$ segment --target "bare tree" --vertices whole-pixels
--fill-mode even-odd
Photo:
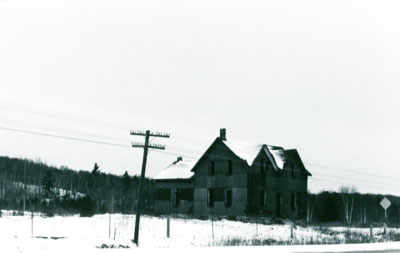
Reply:
[[[359,210],[359,219],[360,223],[366,224],[368,220],[367,218],[368,200],[367,198],[361,195],[359,197],[359,201],[357,201],[355,202],[359,204],[358,208]]]
[[[311,222],[312,221],[313,213],[315,202],[315,196],[308,191],[307,194],[307,215],[306,220],[307,222]]]
[[[111,238],[111,220],[112,214],[114,211],[114,202],[116,193],[115,184],[113,181],[111,176],[109,175],[107,175],[107,184],[109,204],[109,238]]]
[[[341,186],[339,189],[340,194],[341,192],[342,202],[343,200],[344,215],[346,224],[350,224],[352,222],[352,218],[354,205],[354,193],[358,192],[354,186]]]

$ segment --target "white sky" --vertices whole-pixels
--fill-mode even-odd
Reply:
[[[342,184],[354,184],[360,191],[400,194],[399,180],[400,122],[400,46],[400,1],[293,1],[145,0],[141,1],[105,0],[0,0],[0,127],[5,127],[127,145],[132,141],[144,141],[141,137],[129,136],[130,129],[172,132],[170,140],[157,138],[153,142],[167,145],[166,152],[199,157],[219,133],[219,128],[226,127],[228,138],[264,143],[297,149],[313,176],[308,185],[313,192],[323,189],[336,189]],[[0,155],[43,160],[52,165],[64,165],[77,170],[91,170],[96,161],[104,172],[122,174],[126,169],[130,175],[140,173],[143,150],[65,140],[8,131],[0,129]],[[149,156],[147,176],[153,177],[177,157],[152,151]]]

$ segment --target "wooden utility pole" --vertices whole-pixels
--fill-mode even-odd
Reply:
[[[24,167],[23,183],[23,215],[25,215],[26,201],[26,162],[25,160]]]
[[[140,148],[144,148],[143,158],[142,165],[141,176],[139,184],[139,194],[137,204],[137,208],[135,226],[135,231],[133,243],[134,242],[137,246],[139,242],[139,230],[140,216],[142,200],[142,194],[146,167],[148,151],[149,148],[154,149],[159,149],[164,150],[166,146],[155,144],[149,144],[149,138],[152,137],[156,137],[169,138],[171,134],[163,133],[157,133],[159,132],[154,133],[149,130],[146,130],[146,132],[140,131],[131,131],[130,134],[132,135],[145,136],[145,142],[144,144],[138,143],[132,143],[132,147]]]
[[[72,175],[73,175],[71,172],[70,183],[70,198],[72,199],[73,198],[72,187]]]

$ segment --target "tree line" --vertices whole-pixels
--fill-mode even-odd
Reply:
[[[331,191],[324,191],[317,194],[308,193],[306,222],[327,223],[361,224],[383,223],[385,222],[395,226],[400,226],[400,197],[391,195],[371,194],[364,194],[358,193],[355,187],[349,186],[341,186],[337,192]],[[392,203],[387,210],[387,216],[385,219],[385,212],[380,203],[385,197]]]
[[[102,172],[99,166],[95,163],[91,172],[87,171],[76,171],[63,166],[59,168],[50,166],[39,160],[35,161],[24,159],[0,156],[0,209],[27,210],[41,211],[51,215],[56,213],[58,214],[79,213],[84,216],[89,216],[99,213],[117,212],[130,214],[136,211],[136,201],[139,188],[139,176],[130,176],[127,171],[121,176],[111,174]],[[144,182],[143,201],[143,208],[145,213],[150,213],[153,208],[154,198],[154,181],[146,178]]]
[[[43,212],[49,215],[58,214],[72,214],[79,213],[83,216],[90,216],[94,214],[109,213],[115,212],[129,214],[135,213],[139,188],[139,176],[130,176],[127,171],[121,176],[105,173],[101,169],[96,163],[90,171],[76,171],[63,166],[59,168],[50,166],[39,160],[35,161],[25,159],[0,156],[0,209],[35,211]],[[344,186],[337,191],[324,191],[316,194],[312,193],[307,193],[307,206],[306,221],[310,223],[329,223],[366,224],[387,222],[391,224],[400,224],[400,197],[389,195],[384,196],[379,194],[360,194],[354,187]],[[145,177],[143,196],[143,213],[152,214],[155,200],[155,181]],[[386,220],[384,210],[379,203],[386,196],[392,203],[388,210]]]

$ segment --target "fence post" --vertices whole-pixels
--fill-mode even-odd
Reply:
[[[387,226],[385,222],[384,224],[384,235],[388,234],[387,233]]]
[[[34,215],[33,211],[31,211],[31,235],[33,238],[33,221]]]
[[[258,217],[256,217],[256,237],[258,237]]]
[[[214,220],[213,216],[211,216],[212,230],[212,234],[213,246],[215,246],[214,235]]]
[[[372,239],[373,235],[373,228],[371,224],[370,226],[370,236]]]
[[[111,211],[109,214],[109,238],[111,238]]]
[[[294,225],[293,224],[289,225],[291,226],[290,229],[290,237],[293,238],[294,238]]]
[[[168,215],[167,220],[167,238],[170,238],[170,218]]]

